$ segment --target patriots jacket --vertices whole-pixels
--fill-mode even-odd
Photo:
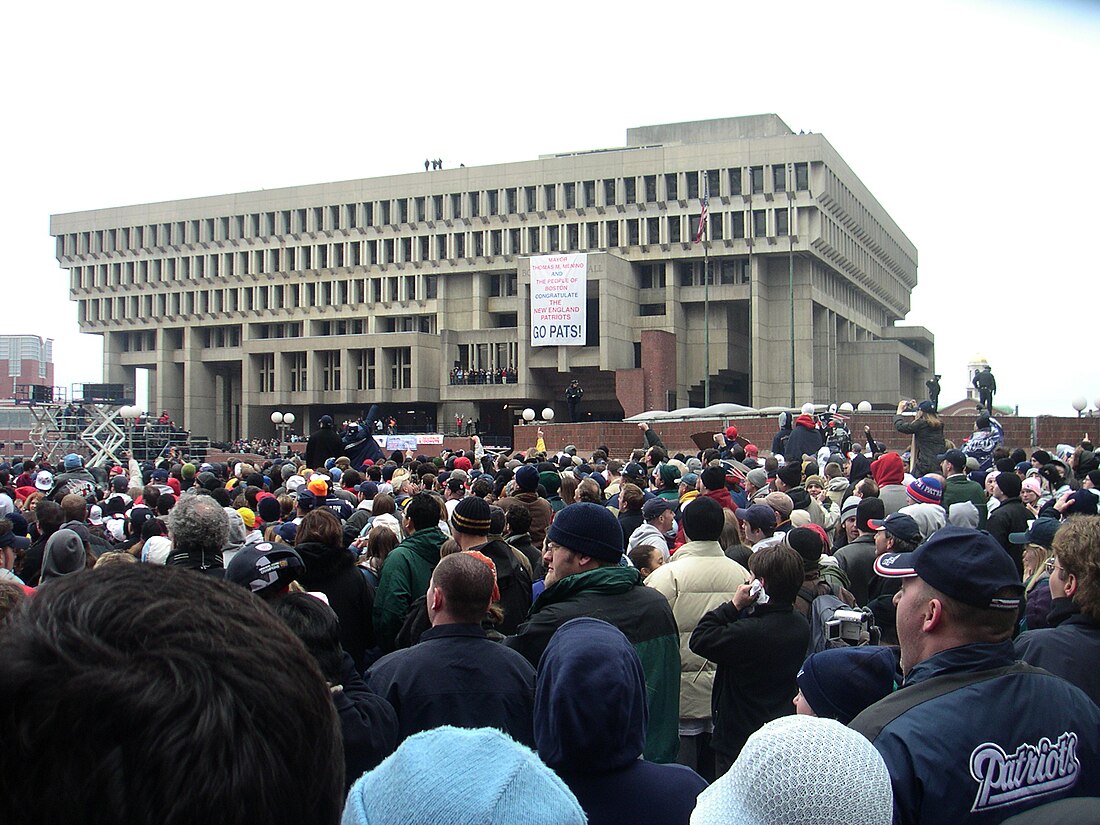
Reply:
[[[1100,795],[1100,710],[1080,689],[1045,671],[1016,661],[1011,640],[1002,643],[966,645],[940,652],[911,669],[903,688],[864,711],[849,726],[868,737],[884,758],[893,782],[895,823],[899,825],[943,823],[998,823],[1010,816],[1057,799]]]

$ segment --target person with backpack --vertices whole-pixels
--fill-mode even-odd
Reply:
[[[785,542],[759,549],[749,558],[749,570],[755,581],[737,588],[732,599],[705,614],[691,635],[688,646],[692,652],[716,664],[711,707],[714,726],[711,746],[715,752],[716,777],[727,772],[751,734],[768,722],[793,712],[793,699],[797,691],[796,676],[805,656],[810,637],[810,629],[805,616],[794,609],[794,602],[805,576],[802,557]]]

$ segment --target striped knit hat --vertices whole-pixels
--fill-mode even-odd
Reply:
[[[470,495],[462,499],[455,508],[451,518],[451,525],[459,532],[474,535],[487,535],[491,524],[491,516],[489,504],[482,498]]]
[[[915,502],[942,505],[943,495],[943,485],[937,478],[926,475],[912,481],[907,487],[908,494]]]

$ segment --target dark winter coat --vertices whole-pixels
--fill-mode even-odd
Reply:
[[[678,750],[679,691],[680,662],[677,626],[667,599],[657,591],[644,586],[639,571],[633,568],[615,566],[599,568],[560,579],[544,590],[533,605],[527,621],[520,626],[516,635],[505,639],[504,644],[522,654],[536,666],[556,630],[571,619],[587,616],[603,619],[621,630],[638,653],[643,666],[649,699],[649,717],[645,758],[664,763],[675,762]]]
[[[660,765],[640,758],[646,739],[648,713],[645,678],[639,657],[623,634],[608,623],[592,618],[577,618],[565,624],[554,636],[541,659],[535,700],[535,736],[539,756],[573,791],[592,825],[650,822],[666,825],[688,825],[698,795],[707,783],[691,769],[677,764]]]
[[[356,668],[350,656],[345,655],[344,666],[339,689],[331,691],[340,721],[345,760],[345,785],[347,790],[366,771],[373,769],[384,759],[395,751],[399,743],[397,718],[393,709],[385,699],[369,690]]]
[[[344,447],[341,437],[332,427],[321,427],[309,436],[304,457],[305,464],[311,469],[323,468],[326,460],[330,458],[336,458],[343,455]]]
[[[1029,523],[1033,518],[1030,512],[1018,497],[1012,497],[1005,500],[989,514],[985,528],[1002,546],[1013,559],[1022,580],[1023,572],[1023,563],[1022,559],[1023,545],[1014,544],[1009,541],[1009,534],[1027,531]]]
[[[810,639],[810,629],[807,620],[790,605],[770,604],[755,607],[752,613],[738,611],[730,601],[704,615],[692,635],[689,644],[692,651],[718,665],[712,697],[713,729],[712,748],[732,761],[737,757],[749,736],[769,721],[794,713],[793,701],[798,690],[796,677],[805,658]]]
[[[937,457],[946,451],[942,424],[933,425],[924,416],[912,418],[898,413],[893,420],[894,426],[899,433],[912,435],[914,440],[914,448],[911,462],[912,474],[917,477],[930,473],[939,472]]]
[[[354,661],[357,669],[362,669],[366,662],[365,654],[375,643],[372,621],[374,594],[368,582],[356,565],[352,554],[342,547],[325,545],[317,542],[303,542],[294,546],[306,566],[298,582],[307,590],[324,592],[339,620],[341,645]]]
[[[787,462],[798,462],[802,460],[803,455],[815,456],[824,444],[824,436],[821,430],[817,429],[813,415],[799,415],[795,420],[793,428],[784,448],[783,454]]]
[[[1094,702],[1100,705],[1100,622],[1079,613],[1070,617],[1056,627],[1029,631],[1019,636],[1015,642],[1015,654],[1022,660],[1063,678],[1085,691]]]
[[[534,747],[533,720],[535,669],[523,656],[487,638],[485,631],[479,625],[447,624],[430,628],[423,633],[417,645],[384,656],[372,665],[367,675],[367,683],[370,689],[387,700],[398,716],[399,742],[418,732],[445,725],[470,728],[495,727],[528,747]]]

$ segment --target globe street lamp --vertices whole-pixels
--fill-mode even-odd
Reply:
[[[275,411],[271,414],[270,418],[273,423],[279,429],[279,438],[281,450],[285,452],[286,448],[287,431],[295,421],[295,415],[290,412]]]
[[[127,430],[127,441],[129,453],[133,456],[133,432],[137,419],[143,415],[143,411],[137,405],[126,405],[119,410],[119,414],[125,423]]]

